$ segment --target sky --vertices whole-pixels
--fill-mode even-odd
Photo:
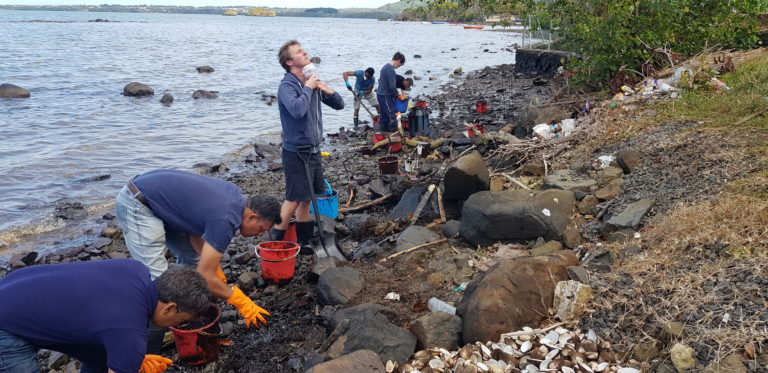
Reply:
[[[0,5],[87,5],[110,4],[133,5],[141,4],[152,5],[174,5],[197,6],[223,6],[234,5],[278,7],[299,8],[322,7],[345,8],[376,8],[383,5],[398,1],[396,0],[221,0],[217,1],[211,0],[0,0]]]

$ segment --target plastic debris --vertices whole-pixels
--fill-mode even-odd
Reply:
[[[384,299],[398,301],[400,300],[400,296],[399,294],[394,292],[391,292],[385,295]]]

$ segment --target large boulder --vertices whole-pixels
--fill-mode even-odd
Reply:
[[[574,207],[574,196],[572,192],[563,190],[546,190],[538,193],[518,189],[509,191],[495,192],[484,191],[474,194],[465,202],[462,212],[462,218],[460,228],[460,234],[471,243],[485,246],[497,241],[514,241],[534,239],[541,237],[547,240],[555,240],[562,241],[564,232],[569,222]]]
[[[123,96],[140,97],[154,95],[154,89],[147,85],[142,83],[136,82],[131,82],[124,87],[123,92]]]
[[[466,199],[476,192],[489,190],[490,180],[488,168],[480,153],[473,152],[458,159],[446,172],[444,178],[444,184],[445,188],[443,198],[450,200],[461,200]]]
[[[29,90],[15,85],[5,83],[7,84],[0,84],[0,98],[29,98],[31,95]]]
[[[338,336],[330,345],[325,354],[331,358],[336,358],[354,351],[368,349],[377,353],[382,361],[392,360],[402,364],[406,363],[415,350],[416,344],[416,337],[410,332],[389,322],[387,318],[383,312],[391,312],[385,307],[372,304],[363,304],[337,311],[329,321],[328,326],[332,336]]]
[[[467,287],[457,309],[457,314],[462,318],[464,343],[480,341],[498,340],[500,334],[520,329],[525,326],[536,328],[543,321],[549,318],[549,310],[553,305],[555,287],[558,282],[568,280],[567,267],[578,265],[579,261],[575,254],[569,251],[563,251],[549,256],[529,256],[516,258],[499,262],[482,275],[473,280]]]
[[[192,97],[194,99],[214,99],[218,98],[218,91],[198,90],[197,90],[193,92]]]
[[[358,293],[362,290],[364,283],[364,277],[360,270],[350,267],[341,267],[337,268],[330,268],[322,272],[320,275],[317,286],[320,300],[323,304],[334,305],[344,304],[348,302]]]
[[[305,373],[343,373],[366,372],[385,372],[385,367],[380,358],[374,351],[368,350],[358,350],[315,366],[307,370]]]
[[[417,348],[424,349],[434,347],[441,347],[450,350],[455,350],[458,346],[462,323],[460,318],[455,315],[443,312],[431,312],[413,322],[410,330],[417,336]]]

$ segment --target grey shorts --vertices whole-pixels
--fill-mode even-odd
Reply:
[[[325,190],[324,177],[320,153],[301,153],[288,151],[283,148],[282,153],[283,168],[285,176],[286,185],[285,200],[290,201],[306,202],[311,200],[311,194],[307,178],[303,159],[308,159],[311,179],[312,177],[315,194],[321,193]]]

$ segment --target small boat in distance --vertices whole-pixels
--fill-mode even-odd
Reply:
[[[445,22],[439,21],[432,21],[431,24],[445,24]]]
[[[463,28],[466,29],[483,29],[486,27],[483,25],[464,25]]]
[[[459,25],[462,23],[458,22],[448,22],[449,25]]]

